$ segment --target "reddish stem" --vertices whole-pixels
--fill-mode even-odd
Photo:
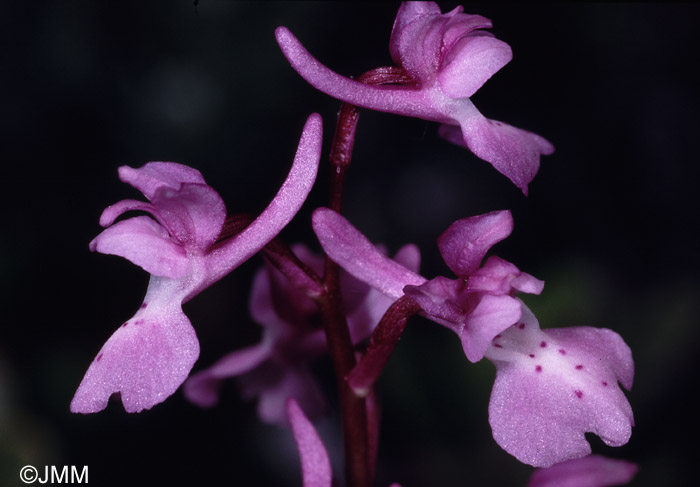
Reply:
[[[376,454],[376,449],[369,446],[367,409],[365,399],[357,396],[349,387],[346,378],[356,364],[353,347],[342,303],[338,266],[326,256],[324,281],[325,291],[325,299],[319,301],[328,344],[335,369],[339,392],[344,437],[347,487],[369,487],[373,482],[373,469],[374,459],[369,458]],[[330,152],[331,174],[329,207],[339,213],[341,212],[343,195],[347,170],[350,164],[359,114],[359,108],[343,102],[340,110]],[[358,81],[370,84],[408,84],[414,81],[399,67],[383,67],[368,72],[358,77]]]

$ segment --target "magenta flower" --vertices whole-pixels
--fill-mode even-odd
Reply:
[[[320,116],[314,114],[307,119],[291,171],[276,196],[259,217],[235,237],[217,243],[226,215],[225,206],[219,195],[208,185],[197,170],[176,163],[152,162],[138,169],[123,166],[119,170],[120,179],[141,191],[149,201],[124,200],[105,209],[99,223],[107,228],[90,243],[91,250],[124,257],[150,273],[151,277],[144,301],[134,316],[119,327],[104,345],[90,366],[71,403],[71,411],[83,413],[97,412],[105,408],[111,395],[119,392],[126,412],[136,412],[151,408],[173,394],[186,378],[199,355],[199,345],[193,328],[182,310],[181,305],[234,269],[257,252],[279,233],[301,207],[314,183],[320,157],[322,128]],[[113,223],[120,215],[129,210],[146,211],[150,216],[139,216]]]
[[[511,213],[503,211],[463,219],[453,223],[438,240],[439,249],[446,263],[457,274],[458,279],[439,277],[429,280],[388,259],[342,216],[328,209],[320,208],[315,211],[313,217],[314,230],[327,254],[349,273],[395,300],[406,294],[415,300],[428,317],[457,333],[460,338],[467,358],[473,362],[480,360],[494,337],[518,321],[521,315],[521,304],[513,295],[517,291],[539,294],[544,284],[528,274],[520,272],[514,265],[493,256],[479,269],[479,264],[491,246],[509,235],[513,225]]]
[[[326,253],[351,274],[394,299],[400,298],[405,293],[415,300],[426,316],[456,332],[459,336],[468,359],[474,362],[486,356],[496,365],[497,373],[489,408],[489,418],[495,440],[503,448],[521,461],[536,466],[549,466],[565,460],[590,454],[590,446],[583,435],[588,432],[596,433],[607,445],[620,446],[629,440],[633,419],[629,404],[617,382],[630,389],[633,377],[633,363],[630,349],[618,335],[610,330],[580,327],[542,331],[532,313],[513,295],[517,292],[540,293],[543,283],[497,257],[490,257],[481,268],[477,267],[490,247],[510,234],[513,224],[509,212],[496,212],[456,221],[438,240],[441,253],[447,264],[461,279],[455,280],[439,277],[430,281],[387,259],[356,229],[336,212],[322,208],[315,211],[313,217],[314,229]]]
[[[480,158],[489,162],[526,194],[528,184],[538,171],[540,155],[551,154],[555,149],[548,141],[538,135],[483,116],[469,99],[489,78],[512,59],[511,47],[484,30],[492,27],[491,21],[478,15],[464,14],[461,6],[443,15],[438,5],[432,2],[404,2],[399,9],[393,28],[390,41],[390,53],[395,63],[403,68],[415,81],[415,86],[376,86],[364,84],[342,76],[330,70],[313,57],[286,27],[279,27],[276,32],[277,40],[284,54],[295,70],[315,88],[333,97],[360,107],[433,121],[441,123],[440,134],[453,143],[467,147]]]
[[[263,422],[285,424],[287,420],[285,405],[288,397],[295,397],[307,416],[314,417],[325,410],[326,401],[309,369],[309,363],[327,352],[324,330],[318,328],[319,312],[316,303],[293,285],[277,270],[268,264],[255,275],[249,306],[251,317],[264,328],[261,343],[228,354],[210,367],[193,375],[185,382],[184,391],[189,400],[203,407],[216,406],[221,382],[227,378],[236,377],[245,397],[258,397],[258,414]],[[390,299],[346,273],[341,273],[341,286],[344,291],[344,304],[352,341],[356,344],[367,338],[391,303]],[[323,268],[323,258],[312,253],[304,246],[298,245],[293,250],[301,261],[320,275]],[[406,246],[397,253],[395,259],[410,268],[417,270],[419,256],[414,246]]]
[[[620,336],[611,330],[588,327],[575,327],[541,330],[536,319],[527,307],[523,305],[522,319],[497,337],[484,355],[496,365],[497,373],[489,405],[489,419],[496,442],[505,450],[524,463],[539,467],[547,467],[563,461],[588,455],[592,451],[583,433],[596,433],[608,446],[621,446],[629,441],[634,423],[632,410],[618,383],[630,390],[633,382],[634,366],[631,351]]]
[[[531,477],[528,487],[605,487],[625,484],[632,480],[638,470],[637,465],[627,461],[613,459],[596,455],[591,455],[586,457],[566,461],[547,468],[537,469]]]

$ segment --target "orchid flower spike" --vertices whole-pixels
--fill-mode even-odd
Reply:
[[[638,465],[627,461],[613,459],[597,455],[592,455],[581,458],[565,461],[548,468],[537,469],[531,477],[527,487],[604,487],[622,485],[631,481],[638,471]]]
[[[375,86],[361,83],[335,73],[315,59],[286,27],[276,29],[276,38],[284,54],[294,69],[315,88],[335,98],[360,107],[433,121],[441,123],[440,135],[454,143],[468,148],[478,157],[490,163],[526,194],[528,185],[538,171],[540,155],[552,154],[555,148],[539,135],[484,117],[469,99],[487,80],[512,59],[511,47],[484,30],[493,27],[490,20],[478,15],[464,14],[461,6],[443,15],[435,2],[404,2],[399,9],[393,28],[390,41],[390,51],[393,61],[415,80],[415,86]]]
[[[286,399],[294,396],[307,416],[314,417],[325,411],[326,401],[309,368],[309,363],[328,352],[324,330],[318,327],[319,311],[315,302],[291,284],[292,283],[268,262],[254,277],[249,307],[252,318],[264,328],[261,343],[231,352],[211,366],[189,377],[184,386],[185,395],[192,402],[202,407],[210,407],[217,404],[220,386],[225,379],[235,377],[245,397],[258,397],[258,415],[265,423],[287,424]],[[351,339],[355,345],[368,338],[379,320],[391,303],[391,299],[342,271],[340,276]],[[324,259],[301,244],[292,249],[302,262],[318,273],[322,273]],[[395,260],[417,271],[419,257],[417,248],[409,245],[398,251]]]
[[[351,274],[395,300],[407,294],[416,301],[427,317],[452,330],[460,337],[467,358],[474,363],[481,359],[495,336],[517,322],[521,315],[520,302],[512,296],[517,292],[540,294],[544,283],[530,275],[519,271],[516,266],[496,257],[490,257],[480,269],[479,265],[490,247],[510,234],[514,225],[509,211],[500,211],[463,219],[453,223],[438,240],[439,249],[446,263],[457,275],[459,279],[450,279],[442,276],[429,280],[387,258],[342,216],[326,208],[318,208],[313,215],[313,228],[328,256]]]
[[[319,114],[312,114],[306,122],[290,173],[275,197],[257,219],[236,236],[221,242],[217,241],[226,217],[226,209],[219,194],[207,185],[199,171],[177,163],[151,162],[138,169],[125,166],[119,169],[120,179],[142,192],[150,202],[123,200],[105,209],[99,223],[107,228],[89,244],[92,251],[122,256],[150,273],[151,277],[143,303],[133,317],[121,325],[104,345],[90,366],[71,403],[71,412],[92,413],[106,408],[110,395],[119,393],[126,412],[140,412],[164,401],[184,382],[199,354],[199,344],[193,328],[182,310],[182,304],[230,272],[256,253],[280,232],[299,210],[315,181],[321,151],[322,123]],[[119,216],[130,210],[146,212],[151,216],[138,216],[114,223]]]

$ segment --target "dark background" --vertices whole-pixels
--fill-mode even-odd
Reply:
[[[315,110],[324,116],[326,154],[339,103],[311,88],[290,68],[274,41],[274,27],[286,24],[316,57],[341,74],[354,75],[391,62],[387,44],[398,3],[201,2],[195,10],[192,2],[0,2],[1,202],[0,485],[18,485],[22,465],[88,465],[90,485],[301,485],[297,453],[286,430],[257,423],[254,404],[240,399],[233,384],[226,385],[219,408],[203,411],[185,401],[180,392],[151,410],[131,416],[115,401],[102,413],[86,416],[69,414],[69,402],[92,358],[119,323],[129,318],[140,304],[148,280],[145,272],[122,259],[89,253],[87,243],[99,232],[98,217],[105,206],[138,193],[117,180],[117,166],[164,159],[196,166],[225,200],[229,211],[259,212],[272,197],[289,169],[304,119]],[[616,329],[632,347],[636,361],[636,384],[629,396],[637,422],[630,444],[613,450],[591,436],[594,451],[632,460],[642,466],[633,486],[684,485],[696,476],[698,357],[700,302],[697,200],[700,96],[697,70],[700,8],[697,4],[465,4],[466,11],[494,19],[494,33],[512,46],[515,58],[472,98],[483,114],[538,133],[554,143],[558,152],[544,159],[527,198],[486,163],[436,137],[437,124],[363,110],[347,192],[346,215],[374,241],[386,243],[393,252],[406,241],[420,244],[424,256],[423,275],[450,275],[437,252],[434,239],[455,219],[504,208],[513,210],[516,231],[494,251],[547,283],[543,295],[526,299],[544,327],[591,325]],[[378,486],[400,481],[404,487],[448,485],[524,486],[531,470],[502,451],[491,438],[486,411],[494,370],[489,362],[468,363],[454,334],[432,323],[414,319],[380,383],[384,417]],[[258,341],[259,329],[247,315],[248,285],[261,260],[258,256],[184,306],[202,342],[198,371],[229,351]],[[308,222],[312,208],[325,204],[327,172],[325,165],[309,202],[282,235],[285,240],[316,244]],[[337,413],[317,423],[336,460],[339,441]],[[325,361],[317,365],[330,394],[333,389]],[[442,2],[443,12],[458,4]]]

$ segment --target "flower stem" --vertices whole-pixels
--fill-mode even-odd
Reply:
[[[339,267],[326,256],[324,280],[325,296],[319,300],[326,336],[336,375],[338,385],[344,436],[347,487],[369,487],[373,482],[373,467],[375,460],[369,455],[376,455],[376,448],[370,448],[368,433],[369,428],[366,401],[364,397],[359,397],[351,390],[347,381],[347,377],[356,364],[353,345],[351,339],[343,306],[339,278]],[[331,174],[329,207],[337,213],[341,213],[346,174],[350,164],[359,114],[358,107],[343,102],[339,113],[330,151]],[[414,82],[400,67],[384,67],[370,71],[357,78],[359,82],[371,84],[406,84]]]

